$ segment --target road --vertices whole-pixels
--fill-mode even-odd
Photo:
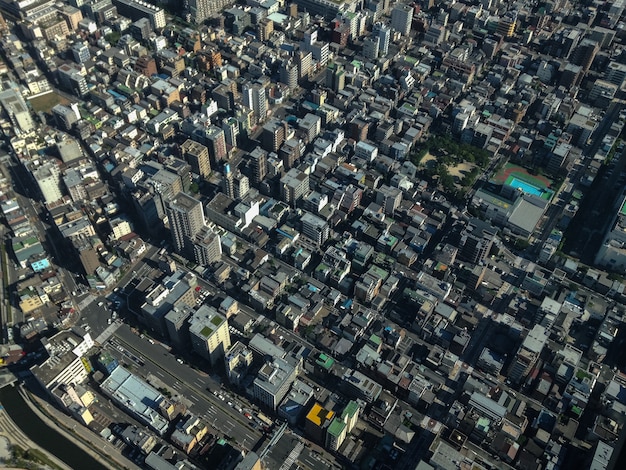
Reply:
[[[178,394],[188,400],[192,412],[204,418],[206,422],[225,435],[230,437],[239,445],[248,450],[252,449],[262,436],[260,432],[252,428],[249,420],[208,391],[219,390],[219,383],[209,376],[186,365],[179,364],[174,356],[161,346],[156,344],[151,344],[147,339],[143,339],[132,332],[128,326],[124,325],[115,331],[113,343],[117,342],[143,360],[144,364],[141,368],[142,375],[152,374],[158,377]]]

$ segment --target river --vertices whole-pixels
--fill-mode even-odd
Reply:
[[[26,436],[41,447],[61,460],[74,469],[108,470],[108,468],[100,463],[91,455],[83,450],[53,428],[51,428],[38,417],[24,401],[16,388],[11,385],[0,389],[0,401],[11,418]]]

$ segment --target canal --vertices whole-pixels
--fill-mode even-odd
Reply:
[[[108,468],[100,463],[91,455],[84,451],[54,429],[50,427],[37,416],[24,401],[16,388],[11,385],[0,389],[0,401],[11,418],[26,436],[41,447],[61,460],[74,469],[108,470]]]

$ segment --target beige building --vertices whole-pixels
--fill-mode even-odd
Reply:
[[[190,326],[189,331],[193,350],[201,356],[210,361],[213,366],[219,363],[223,358],[226,350],[230,349],[231,343],[227,318],[212,307],[202,305],[190,319]]]

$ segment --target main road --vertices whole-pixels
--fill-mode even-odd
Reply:
[[[233,439],[240,447],[251,450],[262,436],[260,432],[252,428],[250,420],[223,401],[214,396],[209,390],[218,390],[220,385],[207,374],[198,371],[185,364],[178,363],[175,357],[160,345],[153,344],[133,333],[127,325],[121,325],[113,335],[113,341],[121,345],[135,355],[143,359],[144,364],[141,368],[142,375],[152,374],[160,379],[164,384],[173,389],[190,403],[189,409],[195,414],[201,417],[210,425],[225,435]]]

